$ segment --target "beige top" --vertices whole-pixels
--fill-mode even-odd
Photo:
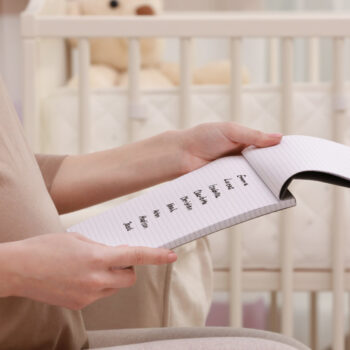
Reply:
[[[0,82],[0,184],[1,198],[0,202],[1,224],[0,242],[12,241],[36,235],[63,231],[57,211],[48,193],[41,173],[33,154],[30,150],[24,137],[22,128],[13,108],[6,96],[4,87]],[[47,172],[46,181],[48,187],[54,176],[55,171],[59,166],[56,158],[52,161],[45,157],[39,157],[40,162],[43,170]]]
[[[46,187],[50,188],[51,184],[64,157],[38,156],[39,166],[24,137],[23,130],[3,84],[0,78],[0,243],[19,240],[39,235],[64,231],[54,204],[49,195]],[[70,311],[21,298],[1,298],[0,303],[0,343],[2,349],[13,348],[29,348],[62,349],[80,349],[86,341],[86,336],[80,313]]]

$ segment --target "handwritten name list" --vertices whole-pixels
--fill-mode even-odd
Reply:
[[[249,186],[247,175],[241,174],[230,178],[224,178],[222,182],[218,184],[212,184],[207,187],[208,188],[195,190],[191,194],[187,194],[175,201],[165,204],[164,208],[159,208],[151,210],[153,218],[160,219],[164,210],[171,214],[175,213],[176,211],[183,210],[192,211],[195,206],[202,206],[207,205],[209,201],[220,198],[223,192],[232,191],[238,186],[243,187]],[[133,231],[139,224],[144,229],[149,229],[149,215],[138,215],[138,221],[128,221],[123,223],[123,227],[124,231],[129,232]]]

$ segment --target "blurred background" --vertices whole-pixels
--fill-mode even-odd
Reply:
[[[342,11],[350,9],[350,0],[233,0],[165,0],[165,11],[172,11],[291,11]],[[21,45],[20,40],[19,17],[20,12],[24,10],[29,0],[0,0],[0,71],[6,82],[13,98],[19,110],[21,105]],[[244,62],[251,73],[252,79],[255,82],[264,81],[264,72],[263,68],[265,65],[264,58],[257,60],[256,50],[262,55],[263,43],[252,39],[245,42],[245,53]],[[197,58],[198,64],[211,60],[219,59],[227,56],[227,43],[223,40],[215,40],[215,50],[207,50],[208,41],[204,40],[198,40],[197,44],[199,53]],[[326,39],[321,45],[324,51],[323,60],[322,78],[325,79],[329,76],[330,57],[327,53],[329,50],[329,44]],[[166,52],[166,59],[177,59],[178,52],[176,44],[169,40]],[[298,63],[298,55],[300,61],[305,53],[302,42],[297,43],[296,57]],[[305,73],[303,67],[296,64],[296,78],[302,80]]]

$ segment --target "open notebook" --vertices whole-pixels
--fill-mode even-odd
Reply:
[[[279,146],[261,149],[250,147],[244,150],[242,155],[221,158],[193,172],[161,185],[138,197],[128,201],[104,213],[89,219],[68,229],[69,232],[78,232],[95,241],[113,246],[125,244],[132,246],[165,247],[171,249],[209,234],[254,218],[297,205],[296,200],[288,190],[288,186],[293,179],[307,179],[323,181],[343,186],[350,187],[350,147],[326,140],[307,136],[285,136]]]

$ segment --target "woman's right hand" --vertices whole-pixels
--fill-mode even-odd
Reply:
[[[39,236],[21,241],[0,244],[0,297],[15,296],[29,298],[34,300],[75,310],[81,309],[99,299],[116,293],[118,289],[132,286],[137,279],[133,268],[124,268],[129,266],[142,265],[158,265],[176,262],[176,254],[169,250],[140,247],[130,247],[126,246],[112,247],[105,246],[89,240],[81,235],[63,233]]]

